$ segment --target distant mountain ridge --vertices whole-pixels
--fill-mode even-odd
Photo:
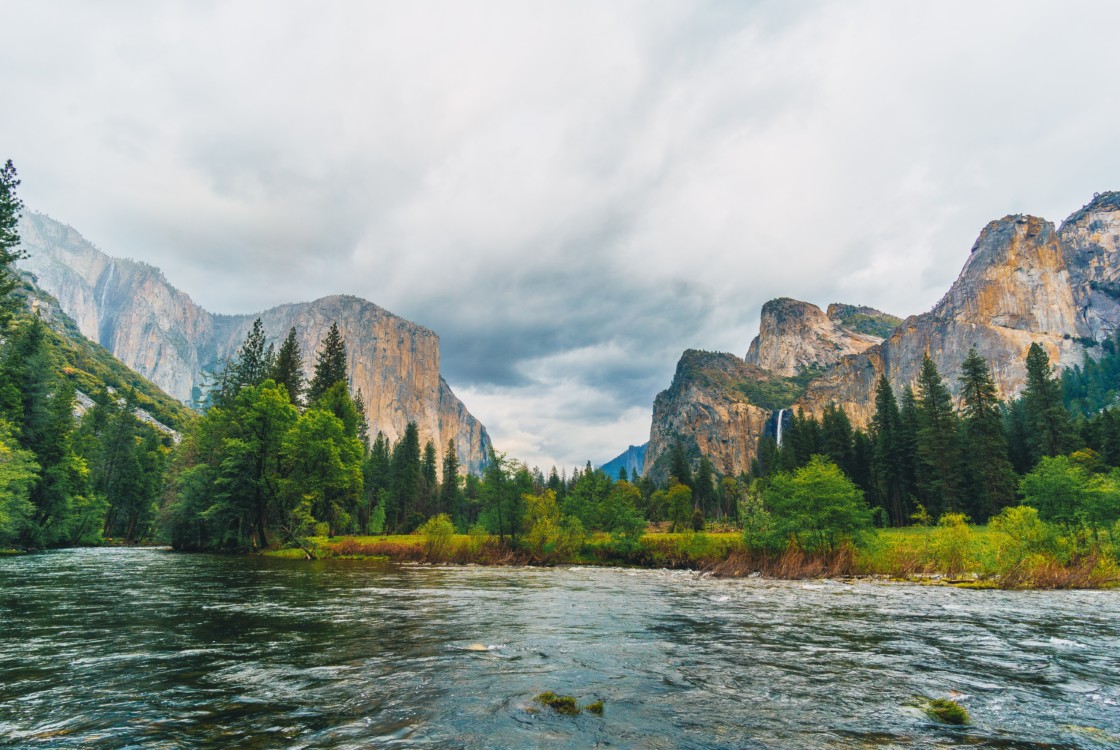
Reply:
[[[1077,364],[1120,328],[1120,192],[1100,194],[1058,226],[1035,216],[1011,215],[989,223],[980,233],[959,276],[944,297],[930,311],[891,325],[892,317],[870,308],[830,304],[827,314],[809,303],[783,298],[764,304],[759,334],[743,359],[733,354],[685,351],[671,386],[655,398],[645,473],[656,472],[674,441],[683,440],[694,454],[708,454],[719,473],[735,475],[748,470],[774,411],[788,406],[819,417],[829,402],[843,407],[856,427],[868,425],[874,412],[874,388],[881,374],[886,376],[898,395],[915,381],[924,355],[930,354],[953,394],[958,392],[961,364],[972,346],[988,361],[1002,398],[1016,397],[1025,385],[1025,356],[1032,343],[1040,344],[1058,368]]]
[[[627,477],[636,474],[640,476],[644,473],[645,455],[649,443],[638,446],[631,445],[623,453],[598,468],[612,478],[617,478],[620,470],[625,470]]]
[[[256,315],[211,314],[169,283],[158,268],[140,262],[110,257],[93,246],[75,230],[42,214],[25,212],[19,230],[28,258],[19,264],[36,276],[41,287],[55,297],[82,333],[173,396],[187,403],[198,403],[205,371],[213,369],[222,359],[234,355],[255,318],[260,317],[269,340],[279,341],[295,326],[304,357],[306,374],[311,375],[314,357],[332,322],[337,322],[347,344],[351,387],[362,391],[372,435],[381,430],[391,441],[400,437],[409,421],[417,422],[422,442],[432,438],[441,452],[453,440],[462,468],[478,473],[486,463],[492,443],[483,425],[470,414],[439,373],[440,356],[438,336],[427,328],[398,317],[368,301],[353,296],[332,296],[310,302],[281,305]]]

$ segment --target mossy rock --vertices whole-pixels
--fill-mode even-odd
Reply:
[[[566,715],[579,715],[580,709],[574,697],[557,695],[549,690],[534,697],[535,702],[547,707],[559,714]]]
[[[597,715],[602,716],[604,711],[604,700],[599,700],[589,704],[584,707],[584,710]]]
[[[965,708],[955,701],[947,699],[931,699],[924,707],[924,711],[930,718],[947,724],[958,725],[970,724],[970,717],[968,712]]]

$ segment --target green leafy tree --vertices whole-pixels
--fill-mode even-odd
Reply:
[[[31,488],[37,481],[39,468],[32,452],[22,449],[14,436],[11,424],[0,419],[0,546],[12,545],[24,536],[25,530],[33,515],[34,507],[29,498]]]
[[[702,518],[713,514],[718,510],[716,491],[714,485],[714,471],[710,460],[706,455],[702,455],[695,475],[693,488],[696,505],[702,514]]]
[[[810,551],[833,551],[846,542],[859,543],[865,533],[871,526],[871,513],[862,493],[837,465],[822,456],[813,456],[806,465],[791,474],[783,473],[776,475],[764,490],[762,500],[772,522],[771,546],[779,547],[792,538],[804,549]]]
[[[283,481],[281,485],[282,509],[287,514],[297,511],[303,502],[307,502],[314,518],[329,525],[329,534],[334,535],[352,530],[351,522],[362,496],[362,466],[363,449],[357,437],[348,434],[344,423],[330,412],[313,408],[300,415],[294,426],[284,437],[282,448]]]
[[[671,523],[670,532],[678,532],[686,529],[690,526],[693,507],[692,491],[688,486],[675,481],[675,479],[670,481],[664,501],[666,508],[668,519]]]

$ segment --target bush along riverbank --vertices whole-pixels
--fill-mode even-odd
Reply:
[[[961,514],[946,514],[935,524],[893,529],[874,529],[828,541],[818,535],[791,535],[783,546],[753,530],[733,532],[644,533],[640,535],[576,534],[556,526],[511,537],[492,536],[477,528],[471,534],[458,534],[448,519],[436,516],[411,535],[311,537],[300,547],[266,551],[269,556],[366,559],[438,564],[519,565],[595,565],[698,570],[722,577],[765,577],[781,579],[841,578],[869,578],[985,588],[1023,589],[1108,588],[1120,586],[1115,533],[1095,534],[1086,529],[1066,529],[1041,521],[1033,508],[1022,506],[1007,509],[986,526],[971,526]]]

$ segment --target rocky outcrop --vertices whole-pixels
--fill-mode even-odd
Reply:
[[[847,355],[859,353],[880,342],[883,338],[849,329],[838,315],[843,312],[854,318],[861,309],[865,318],[885,315],[872,309],[843,305],[830,306],[829,315],[813,304],[788,298],[779,298],[766,302],[762,309],[759,335],[752,340],[745,358],[746,362],[781,375],[794,376],[806,370],[822,369],[834,364]]]
[[[758,439],[766,430],[756,417],[788,405],[818,416],[830,401],[844,407],[855,426],[867,426],[874,412],[874,391],[880,375],[885,374],[897,393],[914,383],[925,355],[931,356],[953,393],[959,388],[960,365],[973,347],[988,361],[1002,398],[1015,398],[1026,385],[1025,356],[1032,343],[1042,345],[1057,368],[1079,364],[1096,344],[1120,330],[1120,193],[1100,194],[1056,229],[1052,223],[1033,216],[1015,215],[991,222],[979,235],[956,282],[931,311],[907,319],[891,329],[889,317],[870,309],[833,304],[826,314],[809,304],[786,299],[772,301],[764,307],[760,331],[744,362],[730,354],[706,355],[705,363],[719,362],[718,370],[736,375],[695,384],[688,373],[698,370],[695,353],[685,352],[671,388],[658,396],[655,403],[647,470],[663,449],[667,436],[694,441],[722,471],[748,466]],[[875,333],[889,333],[884,340],[864,346],[854,335],[875,337]],[[776,388],[775,375],[787,376],[787,388]],[[789,404],[777,398],[792,394]],[[859,351],[836,352],[862,346]]]
[[[1025,356],[1032,343],[1039,343],[1058,367],[1080,363],[1085,353],[1083,341],[1090,333],[1084,307],[1079,304],[1059,234],[1051,223],[1036,217],[1016,215],[991,222],[980,234],[955,284],[930,312],[907,319],[886,341],[858,355],[847,357],[809,385],[806,394],[796,405],[817,416],[830,401],[844,407],[855,426],[866,426],[874,413],[874,390],[880,374],[885,374],[897,393],[915,381],[924,356],[929,353],[954,395],[959,387],[960,367],[970,348],[975,348],[989,363],[1002,398],[1016,397],[1026,384]]]
[[[1089,204],[1069,217],[1062,225],[1059,231],[1060,242],[1068,269],[1077,307],[1084,312],[1084,321],[1090,336],[1099,341],[1104,339],[1120,327],[1120,191],[1096,195]]]
[[[184,401],[198,403],[206,371],[235,354],[256,317],[260,317],[269,339],[279,341],[295,326],[309,377],[315,355],[332,322],[337,322],[347,344],[351,388],[362,392],[372,433],[381,432],[396,441],[409,421],[417,422],[422,441],[433,439],[441,452],[453,440],[463,469],[479,473],[488,457],[490,442],[485,429],[467,410],[440,375],[439,337],[427,328],[400,318],[365,300],[350,296],[331,296],[311,302],[283,305],[255,315],[233,316],[210,314],[168,283],[159,270],[141,262],[111,258],[95,248],[71,228],[39,214],[27,213],[19,228],[29,258],[22,264],[38,277],[40,285],[58,299],[64,311],[76,321],[81,332],[172,395]]]
[[[652,424],[645,462],[646,474],[662,481],[667,470],[666,457],[677,440],[681,440],[692,455],[708,455],[718,473],[733,476],[749,470],[751,461],[757,453],[757,444],[771,418],[772,410],[754,405],[740,387],[743,383],[768,380],[770,374],[732,354],[689,350],[681,356],[671,386],[657,396],[654,403]]]

